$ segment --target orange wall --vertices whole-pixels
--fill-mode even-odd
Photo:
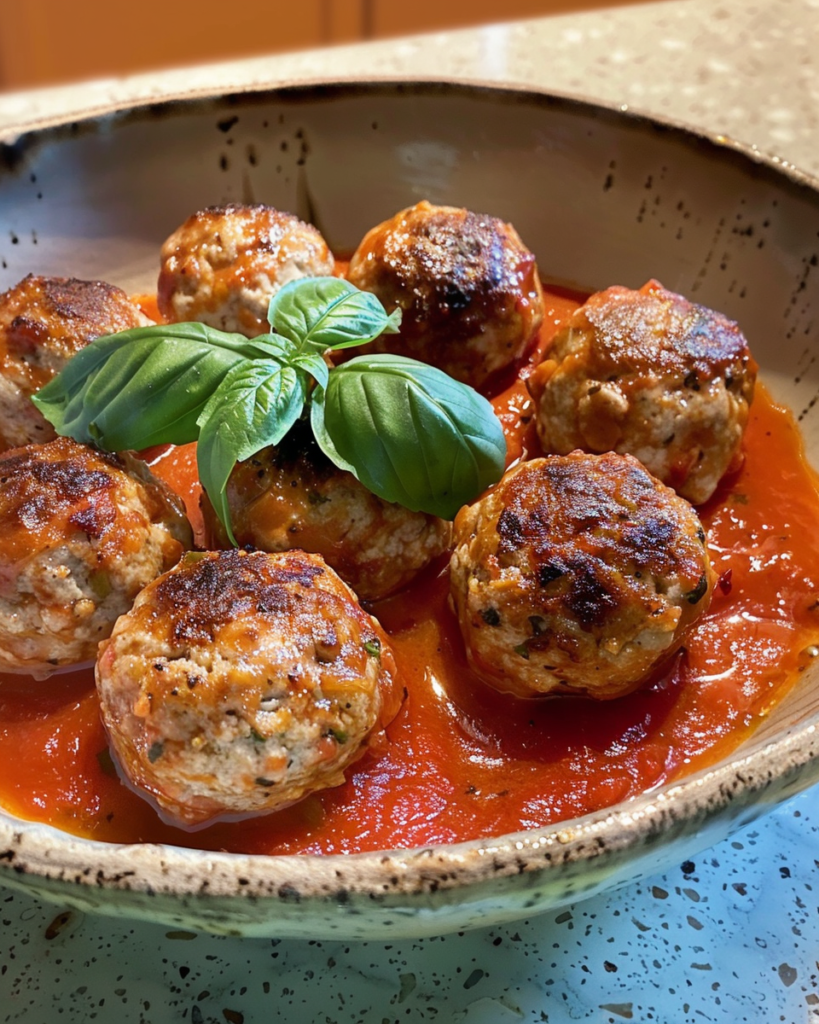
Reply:
[[[113,0],[0,0],[0,88],[21,88],[184,64],[225,59],[472,24],[613,5],[616,0],[434,0],[305,0],[204,0],[183,4],[168,0],[142,0],[130,6],[130,16],[113,12],[124,9]]]

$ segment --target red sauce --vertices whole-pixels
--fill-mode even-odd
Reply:
[[[392,637],[411,695],[389,731],[391,746],[382,759],[359,762],[342,786],[311,797],[279,814],[210,828],[191,834],[163,824],[149,805],[120,783],[109,757],[90,670],[58,675],[41,683],[15,676],[0,676],[0,803],[22,818],[43,821],[74,833],[114,842],[151,841],[251,853],[350,852],[458,841],[540,826],[603,808],[718,760],[738,745],[793,685],[808,658],[805,649],[819,638],[819,551],[817,478],[804,461],[800,436],[792,417],[759,388],[747,432],[745,465],[701,511],[715,568],[722,576],[709,611],[688,638],[685,650],[640,690],[616,701],[600,702],[578,697],[522,701],[495,693],[469,675],[456,622],[447,607],[446,564],[434,566],[410,588],[372,608]],[[494,400],[509,437],[510,459],[539,454],[524,379],[532,363]],[[191,446],[160,454],[153,467],[188,498],[191,516],[198,519],[194,450]],[[576,306],[579,297],[552,291],[539,349],[548,345],[556,324]]]

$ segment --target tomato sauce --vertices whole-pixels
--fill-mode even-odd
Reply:
[[[686,640],[685,648],[636,692],[611,702],[574,697],[521,700],[494,692],[469,674],[457,623],[448,606],[446,561],[433,566],[408,589],[371,607],[392,638],[410,696],[389,730],[390,746],[385,756],[356,763],[342,786],[316,794],[280,813],[189,833],[162,823],[152,808],[120,781],[109,755],[90,669],[70,672],[39,682],[20,676],[0,676],[0,802],[19,817],[46,822],[73,833],[111,842],[166,842],[192,847],[253,853],[354,852],[462,841],[545,825],[609,806],[714,762],[737,746],[796,682],[819,637],[819,497],[816,476],[804,461],[800,436],[792,416],[759,388],[751,413],[743,466],[700,511],[719,582],[710,608]],[[537,351],[512,380],[496,382],[495,406],[508,436],[510,461],[539,454],[531,404],[524,381],[537,359]],[[184,495],[196,527],[199,521],[194,447],[154,452],[153,468]],[[583,297],[551,290],[538,350],[547,347],[556,327]]]

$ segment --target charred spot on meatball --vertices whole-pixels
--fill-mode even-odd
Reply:
[[[657,477],[696,505],[707,501],[723,476],[742,465],[741,445],[755,386],[756,366],[739,326],[721,314],[695,304],[651,281],[638,291],[616,286],[594,295],[565,323],[528,384],[537,405],[537,428],[543,451],[565,455],[578,448],[594,453],[610,450],[634,455]]]
[[[79,350],[98,337],[152,323],[123,290],[105,282],[30,275],[0,296],[0,450],[52,440],[56,436],[52,427],[30,401],[32,395],[47,384]]]
[[[101,453],[63,437],[51,442],[12,450],[0,457],[0,668],[43,676],[57,668],[93,659],[99,641],[108,636],[118,616],[127,610],[144,585],[171,567],[192,544],[191,530],[179,499],[138,460]]]
[[[283,285],[298,278],[333,275],[335,262],[326,242],[316,228],[293,215],[262,204],[247,205],[230,204],[206,208],[190,216],[162,245],[158,287],[158,303],[161,314],[170,322],[199,321],[219,329],[252,337],[268,331],[267,313],[270,300]]]
[[[170,573],[157,583],[155,590],[155,609],[160,616],[174,616],[172,639],[177,643],[213,642],[219,631],[251,608],[264,615],[289,613],[294,600],[287,588],[287,583],[309,588],[325,568],[320,564],[295,560],[291,563],[277,564],[239,557],[233,552],[227,552],[223,559],[193,557],[190,572]]]
[[[377,622],[363,610],[350,589],[320,557],[297,550],[274,554],[233,550],[188,555],[177,567],[145,588],[101,649],[97,665],[97,683],[103,717],[115,759],[126,781],[172,824],[188,828],[277,811],[318,790],[342,784],[345,771],[368,750],[377,754],[386,743],[385,730],[404,700],[389,642]]]
[[[374,293],[389,312],[399,307],[403,311],[400,334],[381,337],[366,350],[398,353],[436,366],[461,381],[479,389],[522,357],[535,338],[543,317],[542,292],[534,255],[526,248],[513,227],[496,218],[453,207],[434,206],[424,201],[372,229],[362,241],[351,259],[347,277],[358,288]]]
[[[375,496],[350,473],[335,466],[319,447],[306,420],[299,421],[277,446],[265,448],[234,468],[227,485],[226,494],[235,538],[240,546],[272,552],[299,548],[321,555],[363,601],[380,599],[408,584],[417,574],[449,548],[452,524],[433,515],[413,511]],[[203,510],[210,547],[228,547],[227,535],[205,495]]]
[[[498,486],[476,504],[461,511],[455,521],[455,545],[451,561],[451,594],[472,670],[489,684],[520,696],[573,692],[607,699],[631,691],[662,660],[680,648],[686,630],[708,606],[714,581],[700,521],[691,505],[653,477],[631,456],[614,454],[593,455],[579,452],[527,461],[507,473]]]

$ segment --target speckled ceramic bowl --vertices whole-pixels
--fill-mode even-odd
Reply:
[[[190,97],[156,106],[100,113],[79,123],[23,127],[0,148],[0,287],[6,288],[30,271],[103,278],[135,291],[154,287],[159,243],[195,208],[225,201],[266,201],[315,222],[336,250],[350,250],[370,226],[421,198],[488,211],[519,226],[544,271],[564,282],[601,288],[615,282],[639,287],[649,277],[741,321],[773,395],[796,410],[815,462],[819,460],[819,347],[819,195],[815,184],[782,165],[736,146],[627,113],[537,93],[462,85],[383,82],[353,85],[319,84],[221,97]],[[796,688],[742,749],[712,769],[600,813],[549,828],[452,846],[349,856],[262,857],[204,853],[166,846],[118,846],[85,841],[0,813],[0,881],[63,904],[221,933],[321,938],[362,938],[428,935],[527,916],[668,867],[721,838],[819,778],[819,676],[809,668]]]

